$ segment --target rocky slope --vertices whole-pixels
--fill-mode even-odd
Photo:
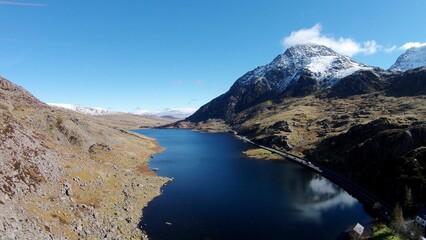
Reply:
[[[410,190],[416,206],[426,206],[425,199],[420,196],[424,189],[415,185],[423,183],[425,155],[422,150],[426,145],[421,139],[426,121],[425,91],[426,67],[421,67],[404,72],[384,70],[363,65],[323,47],[315,45],[303,45],[290,48],[271,63],[249,72],[236,81],[229,91],[206,104],[190,117],[168,127],[183,127],[218,131],[217,126],[221,126],[223,130],[231,129],[262,144],[291,152],[321,162],[341,171],[349,177],[376,193],[391,203],[402,200],[396,196]],[[388,178],[393,178],[396,188],[393,193],[379,190],[389,183]],[[363,137],[358,139],[349,133],[357,129],[364,129],[359,134]],[[406,181],[394,176],[403,172],[412,180]],[[373,176],[374,171],[382,171],[381,179]],[[377,119],[385,119],[383,124],[375,125]],[[394,156],[395,160],[390,160],[388,156]],[[338,148],[340,142],[344,147]],[[374,178],[374,184],[369,183]],[[417,163],[413,164],[415,158]]]
[[[158,177],[147,168],[148,157],[161,150],[155,141],[134,133],[110,127],[111,123],[107,121],[100,121],[89,116],[57,109],[42,103],[22,88],[0,77],[0,153],[0,235],[2,239],[72,239],[85,238],[92,239],[137,238],[146,237],[137,226],[141,217],[141,209],[154,197],[160,194],[160,188],[168,179]]]

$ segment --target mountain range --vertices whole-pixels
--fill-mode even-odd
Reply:
[[[406,208],[413,208],[413,204],[407,204],[407,194],[416,207],[426,206],[426,199],[422,193],[426,192],[426,137],[425,133],[426,127],[426,47],[410,49],[399,57],[393,66],[387,70],[359,63],[324,46],[312,44],[291,46],[283,54],[279,55],[269,64],[255,68],[236,80],[229,90],[203,106],[187,119],[164,127],[190,128],[208,131],[220,131],[233,130],[261,144],[288,151],[330,167],[339,171],[392,204],[399,202]],[[386,190],[389,185],[395,186],[391,191]],[[379,178],[372,182],[375,173]],[[252,151],[254,157],[257,151]]]
[[[154,118],[179,119],[183,119],[191,115],[195,110],[191,108],[183,108],[177,109],[167,108],[160,110],[153,111],[145,110],[140,110],[134,113],[128,112],[113,111],[108,109],[97,107],[96,108],[83,106],[79,105],[59,103],[48,103],[48,105],[81,113],[94,116],[117,115],[138,115],[143,116],[146,118]]]
[[[112,111],[104,108],[96,108],[86,107],[78,105],[69,104],[53,103],[48,103],[48,105],[56,107],[70,110],[81,113],[95,116],[102,115],[119,114],[119,112]]]

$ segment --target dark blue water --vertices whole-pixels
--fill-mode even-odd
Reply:
[[[327,240],[334,239],[349,226],[358,222],[362,224],[370,222],[371,218],[365,213],[361,204],[345,192],[327,180],[293,163],[286,161],[266,161],[247,158],[241,152],[253,146],[234,138],[231,134],[224,133],[216,134],[209,134],[184,130],[165,130],[152,129],[136,131],[147,136],[156,138],[165,151],[155,156],[150,163],[150,168],[159,168],[158,175],[171,177],[175,180],[163,187],[163,194],[152,201],[144,210],[141,226],[152,239],[299,239],[322,239]]]

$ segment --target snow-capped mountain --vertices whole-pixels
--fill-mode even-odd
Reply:
[[[396,61],[389,69],[391,71],[407,71],[407,70],[419,67],[426,66],[426,46],[422,46],[424,47],[414,47],[409,49],[404,53],[398,57]]]
[[[202,107],[187,119],[194,122],[206,120],[210,118],[219,118],[226,119],[234,114],[242,111],[261,102],[268,100],[286,97],[299,97],[308,95],[334,86],[342,79],[360,70],[367,71],[371,71],[375,68],[357,62],[346,56],[341,55],[323,45],[309,44],[298,45],[288,48],[283,54],[279,55],[270,63],[250,71],[237,80],[230,89],[230,90]]]
[[[266,78],[271,85],[270,87],[277,86],[277,91],[282,92],[294,81],[298,80],[304,71],[307,71],[318,81],[320,88],[325,88],[334,84],[339,80],[359,70],[365,70],[373,68],[360,63],[359,63],[346,56],[341,55],[326,47],[321,45],[309,44],[297,45],[286,50],[285,53],[278,56],[269,64],[259,67],[248,73],[237,81],[243,84],[251,84],[263,79]],[[275,75],[279,72],[279,77],[272,77],[271,74]]]
[[[103,115],[107,115],[134,114],[136,115],[157,117],[164,118],[162,117],[169,118],[171,117],[179,119],[183,119],[189,116],[195,112],[195,109],[189,108],[179,108],[175,109],[169,108],[153,111],[149,110],[139,110],[135,112],[125,112],[113,111],[103,108],[96,108],[86,107],[78,105],[58,103],[48,103],[48,105],[61,108],[66,109],[85,114],[90,115],[97,115],[95,116]]]
[[[85,114],[92,115],[102,115],[117,114],[118,112],[111,111],[103,108],[97,108],[85,107],[77,105],[70,104],[50,103],[47,104],[51,106],[67,109]]]

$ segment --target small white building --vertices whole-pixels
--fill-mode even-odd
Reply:
[[[417,214],[415,221],[416,219],[416,222],[425,228],[426,228],[426,209],[424,208],[420,210],[418,216]]]
[[[346,237],[349,239],[360,239],[364,231],[364,227],[360,224],[358,222],[356,225],[352,227],[348,230],[346,232]]]

